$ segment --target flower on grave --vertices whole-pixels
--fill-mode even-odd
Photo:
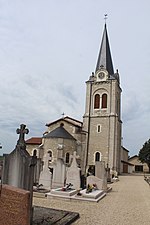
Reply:
[[[93,184],[93,189],[96,190],[98,189],[97,184]]]
[[[77,190],[77,196],[82,196],[82,192],[81,194],[80,190]]]
[[[66,188],[64,187],[60,190],[65,191],[66,191]]]
[[[86,193],[89,193],[93,191],[93,190],[97,190],[98,188],[96,184],[91,184],[93,185],[88,184],[87,186]]]
[[[87,186],[86,193],[88,193],[92,192],[93,186],[89,184]]]

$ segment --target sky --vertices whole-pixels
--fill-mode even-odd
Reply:
[[[41,137],[46,130],[45,124],[60,118],[63,112],[67,115],[82,121],[85,108],[86,82],[91,74],[95,69],[104,26],[104,14],[108,14],[107,26],[114,68],[119,70],[122,92],[122,127],[123,145],[130,151],[129,156],[137,154],[144,144],[150,137],[150,93],[149,89],[150,81],[150,30],[149,26],[150,16],[150,0],[128,0],[124,1],[116,0],[23,0],[0,0],[0,99],[0,142],[2,146],[0,154],[11,152],[15,147],[18,137],[15,130],[23,123],[27,125],[30,133],[25,138],[36,137]]]

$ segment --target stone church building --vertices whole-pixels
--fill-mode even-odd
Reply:
[[[62,158],[67,167],[71,162],[71,157],[74,151],[76,151],[79,157],[77,160],[78,164],[81,169],[81,173],[84,174],[88,171],[92,172],[94,175],[95,161],[105,161],[105,166],[115,172],[120,172],[121,164],[121,132],[122,128],[121,113],[121,90],[118,70],[114,71],[108,37],[107,28],[106,24],[105,24],[98,57],[95,71],[86,82],[86,88],[85,111],[83,117],[83,121],[79,121],[73,118],[66,116],[50,123],[46,124],[47,129],[42,137],[33,137],[27,140],[26,143],[28,152],[32,155],[35,150],[39,159],[43,159],[44,155],[48,153],[49,166],[52,170],[58,158]]]

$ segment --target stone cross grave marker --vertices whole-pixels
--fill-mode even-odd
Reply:
[[[36,164],[37,160],[37,158],[34,154],[34,156],[30,156],[30,155],[26,150],[26,146],[24,138],[25,138],[25,134],[29,133],[29,131],[24,124],[20,124],[20,129],[17,129],[17,134],[19,134],[19,138],[17,142],[17,144],[14,150],[9,154],[5,154],[4,157],[4,162],[2,179],[2,183],[5,184],[12,186],[30,191],[30,209],[31,211],[30,215],[32,220],[32,200],[33,190],[34,172],[34,168]]]
[[[18,135],[19,133],[19,138],[17,142],[17,146],[18,145],[23,148],[26,148],[25,142],[24,138],[25,140],[25,134],[28,134],[29,132],[29,131],[26,127],[26,125],[22,124],[20,126],[20,130],[19,127],[16,131]]]

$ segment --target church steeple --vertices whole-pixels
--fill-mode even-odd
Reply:
[[[114,73],[113,65],[112,60],[110,48],[109,43],[107,31],[107,27],[105,22],[105,24],[103,34],[100,50],[98,58],[95,72],[96,72],[102,67],[108,71],[109,75],[113,75]]]
[[[89,171],[92,171],[94,167],[96,176],[96,171],[98,161],[105,161],[105,165],[107,165],[113,171],[120,172],[121,152],[121,133],[122,129],[121,114],[121,90],[118,71],[114,72],[113,65],[109,43],[106,22],[105,23],[101,44],[96,67],[96,71],[91,75],[89,79],[86,83],[86,98],[85,113],[83,117],[83,129],[86,133],[85,165],[89,168]],[[105,21],[106,19],[107,13],[105,16]]]

